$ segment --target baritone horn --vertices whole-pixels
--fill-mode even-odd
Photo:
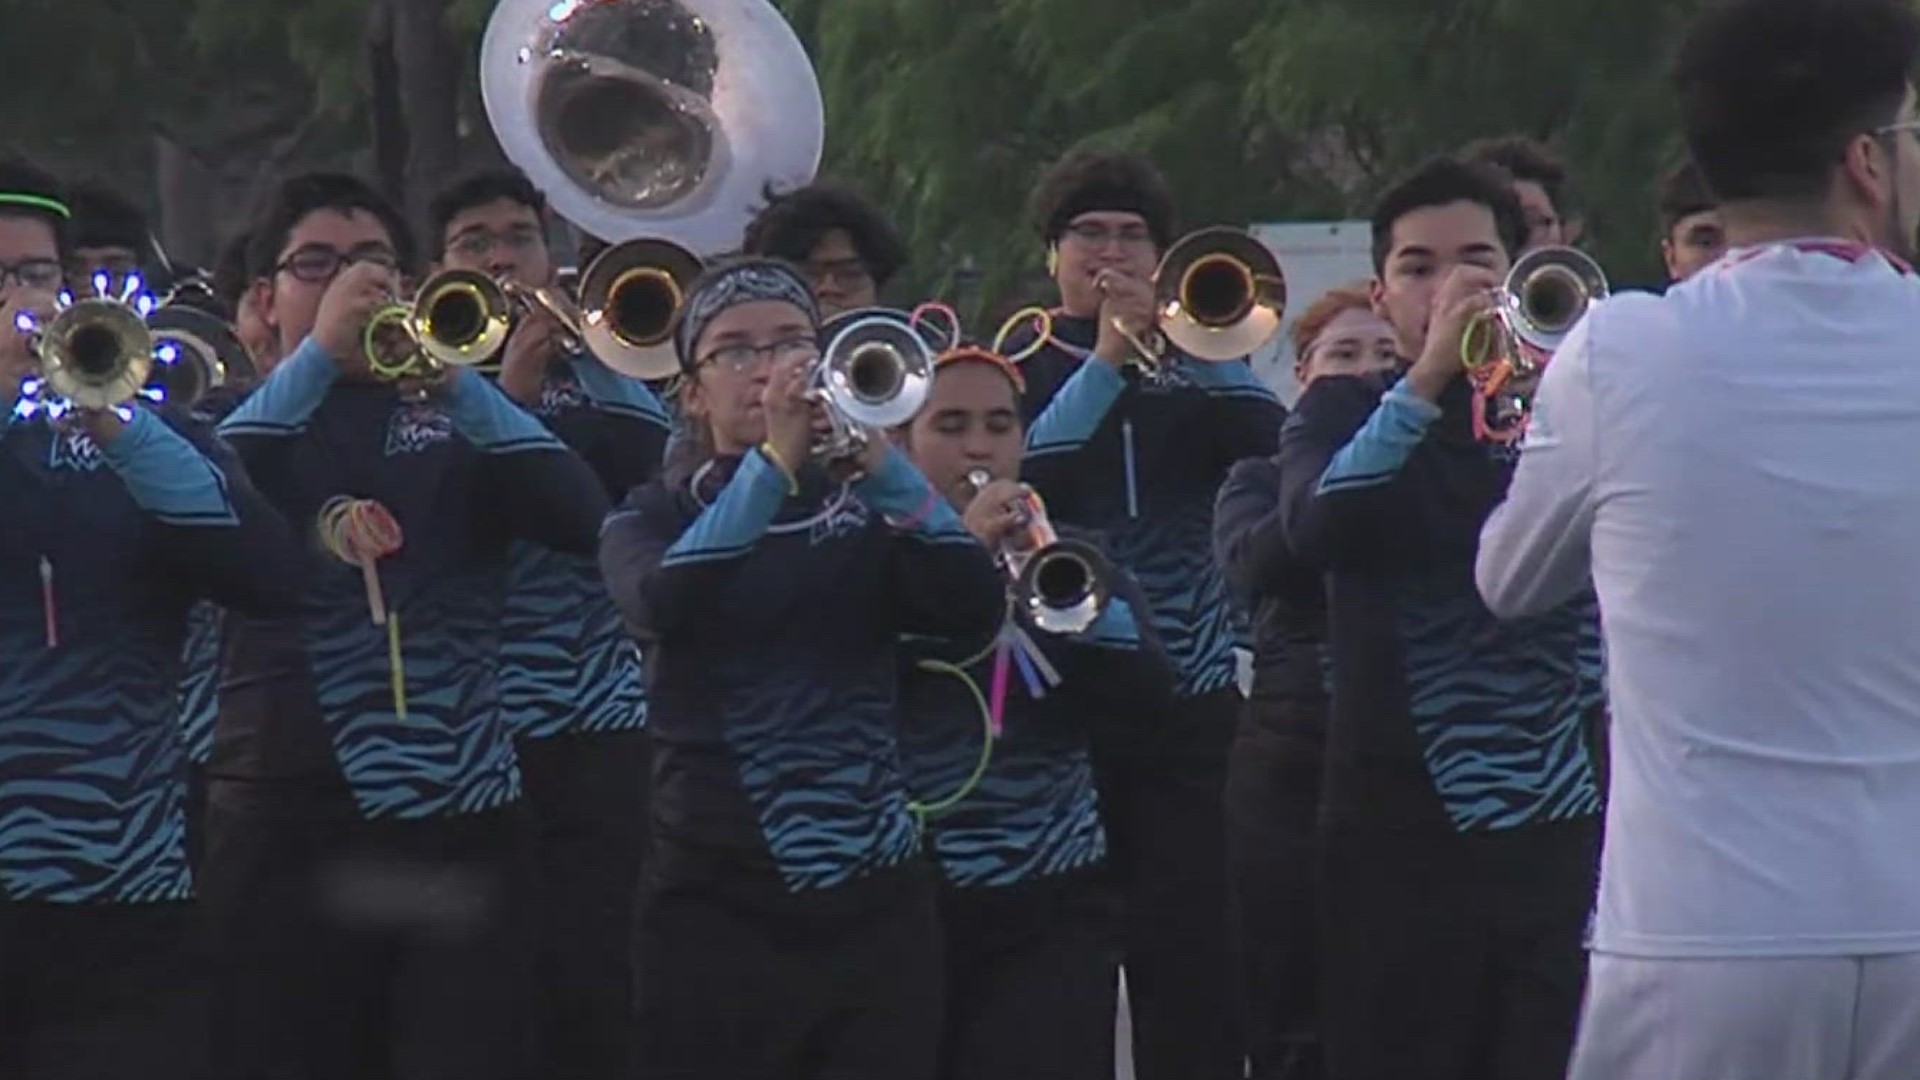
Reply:
[[[1039,493],[1025,488],[1015,510],[1021,527],[996,555],[1009,578],[1010,595],[1016,611],[1024,612],[1035,628],[1045,633],[1070,636],[1085,632],[1098,621],[1112,598],[1112,588],[1105,558],[1092,544],[1059,537],[1052,526]],[[983,470],[974,470],[967,477],[977,494],[992,478]]]
[[[829,464],[857,457],[868,446],[868,429],[888,429],[908,422],[921,409],[931,389],[934,352],[913,325],[910,314],[892,309],[870,308],[851,311],[826,322],[821,332],[827,343],[814,367],[812,396],[824,406],[831,430],[814,443],[813,457]]]
[[[664,239],[643,238],[612,245],[596,257],[581,275],[579,321],[581,338],[587,349],[606,366],[621,374],[640,380],[663,380],[679,372],[679,362],[672,341],[672,331],[687,290],[703,268],[701,260],[681,245]]]
[[[767,0],[499,0],[486,24],[478,78],[489,121],[506,155],[544,194],[558,215],[609,244],[648,236],[670,240],[705,258],[734,249],[769,190],[788,190],[812,181],[825,139],[823,104],[812,64],[783,15]]]
[[[476,366],[492,357],[503,345],[510,328],[512,306],[505,289],[495,279],[477,271],[449,268],[433,275],[422,284],[411,303],[396,301],[374,312],[363,335],[364,353],[373,372],[382,378],[435,377],[452,367]]]

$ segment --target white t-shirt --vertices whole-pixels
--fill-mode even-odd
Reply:
[[[1613,773],[1594,947],[1603,952],[1648,957],[1778,957],[1920,952],[1920,281],[1874,253],[1815,241],[1740,250],[1664,295],[1621,294],[1597,305],[1548,366],[1509,499],[1487,523],[1478,560],[1480,592],[1503,618],[1543,609],[1593,580],[1600,599],[1608,654]]]

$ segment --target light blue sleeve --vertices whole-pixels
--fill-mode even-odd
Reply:
[[[1054,395],[1028,432],[1027,451],[1030,457],[1069,452],[1079,449],[1089,441],[1125,388],[1125,378],[1115,366],[1089,356]]]
[[[1372,414],[1346,445],[1334,454],[1319,482],[1318,494],[1326,494],[1387,483],[1395,476],[1424,437],[1431,424],[1441,416],[1440,406],[1414,395],[1402,380],[1385,394]]]
[[[976,543],[948,501],[935,491],[918,469],[897,447],[889,447],[881,466],[854,485],[853,492],[862,502],[911,534],[935,542]]]
[[[253,391],[219,426],[221,436],[287,437],[298,433],[322,403],[337,379],[338,368],[311,336],[304,339],[292,355],[276,366],[268,378]]]
[[[705,509],[667,550],[660,565],[666,567],[736,558],[751,550],[764,534],[787,496],[788,482],[785,474],[756,449],[743,457],[741,464],[714,502]]]
[[[446,397],[448,414],[456,431],[484,453],[499,454],[532,451],[559,451],[564,446],[543,424],[516,405],[492,383],[471,371],[461,371],[453,376]]]
[[[135,408],[132,420],[117,438],[99,446],[103,458],[125,484],[136,504],[163,523],[193,527],[236,526],[240,523],[228,491],[226,477],[196,447],[147,408]]]

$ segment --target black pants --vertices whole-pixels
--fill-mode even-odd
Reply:
[[[728,883],[670,878],[658,872],[664,858],[656,845],[641,891],[636,942],[638,1074],[643,1080],[930,1080],[937,1059],[942,990],[940,933],[930,873],[917,864],[819,894],[744,895]]]
[[[1112,842],[1110,864],[1124,896],[1123,960],[1133,1032],[1134,1063],[1138,1080],[1237,1080],[1244,1075],[1240,995],[1228,883],[1224,797],[1228,756],[1241,699],[1236,690],[1230,689],[1182,701],[1157,731],[1125,746],[1096,741],[1094,761],[1102,812]]]
[[[133,1076],[148,1080],[203,1080],[208,1070],[208,1030],[204,967],[191,903],[67,905],[0,901],[0,1076],[12,1080],[98,1080]]]
[[[184,812],[185,816],[185,838],[189,865],[197,877],[202,865],[205,846],[205,822],[209,779],[206,764],[189,762],[188,767],[188,781]]]
[[[1342,791],[1328,808],[1323,830],[1323,1034],[1331,1080],[1562,1080],[1568,1063],[1585,979],[1584,933],[1595,886],[1598,821],[1593,818],[1467,834],[1455,832],[1418,759],[1339,766],[1327,782]]]
[[[218,780],[210,798],[202,894],[220,967],[214,1047],[221,1075],[236,1080],[515,1080],[526,1077],[523,991],[529,968],[522,950],[526,829],[519,805],[478,814],[415,821],[289,820],[232,811],[224,805]]]
[[[1114,1045],[1118,956],[1118,907],[1104,879],[1084,871],[999,888],[941,889],[940,914],[945,933],[946,983],[945,1025],[939,1074],[942,1080],[1004,1080],[1023,1076],[1054,1080],[1112,1080],[1115,1074]]]
[[[1228,836],[1247,998],[1247,1040],[1253,1080],[1319,1080],[1324,1075],[1316,1016],[1316,832],[1325,761],[1325,704],[1255,699],[1247,703],[1233,746],[1227,785]]]
[[[534,1074],[570,1080],[625,1080],[631,1071],[632,999],[631,942],[635,900],[645,843],[650,742],[644,730],[591,735],[571,735],[517,742],[528,806],[534,821],[535,908],[531,927],[536,957],[531,999]]]

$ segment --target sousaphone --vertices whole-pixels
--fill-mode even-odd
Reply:
[[[488,118],[508,158],[542,191],[558,215],[609,244],[645,238],[672,241],[702,258],[736,250],[767,189],[784,190],[807,184],[818,168],[824,136],[823,104],[813,66],[785,18],[766,0],[501,0],[488,22],[482,46],[480,80]]]

